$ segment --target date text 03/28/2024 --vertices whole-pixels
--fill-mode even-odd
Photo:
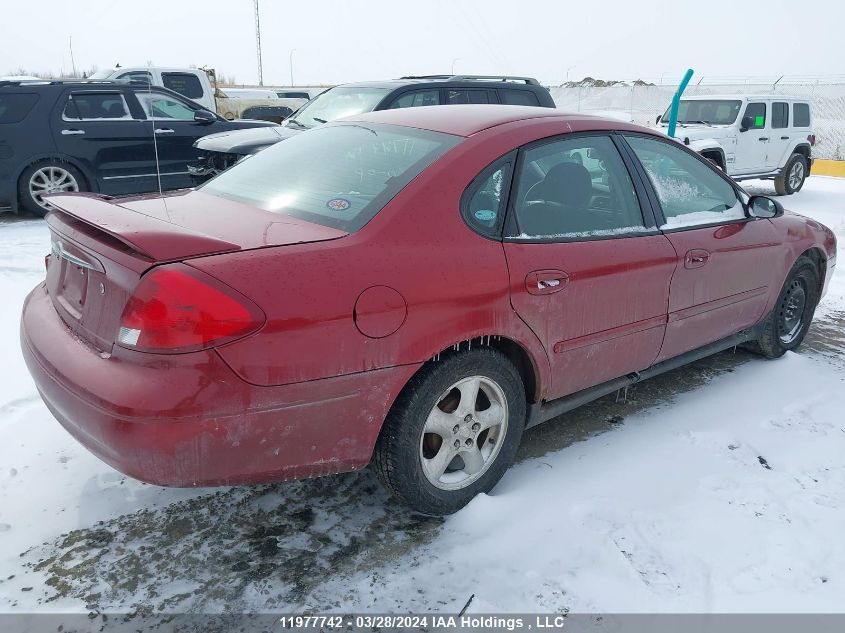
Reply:
[[[283,616],[278,621],[284,629],[307,629],[312,628],[316,630],[346,629],[350,627],[365,629],[380,628],[416,630],[432,627],[443,630],[478,630],[491,629],[512,631],[529,630],[563,630],[566,622],[565,615],[538,615],[529,617],[481,615],[476,616],[464,615],[456,616],[438,615],[434,616],[416,615],[360,615],[352,617],[346,616]]]

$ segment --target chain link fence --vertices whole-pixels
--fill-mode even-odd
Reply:
[[[791,96],[809,99],[812,105],[814,131],[817,138],[813,153],[816,158],[845,160],[845,80],[838,81],[743,83],[709,83],[689,86],[683,95],[768,95]],[[559,109],[616,117],[646,126],[654,125],[656,117],[662,114],[670,104],[678,85],[636,85],[625,84],[606,87],[581,86],[549,88]]]

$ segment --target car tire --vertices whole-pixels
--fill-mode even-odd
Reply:
[[[790,195],[797,192],[802,188],[807,176],[807,161],[805,157],[799,153],[795,153],[790,158],[786,165],[779,175],[774,179],[775,188],[778,195]]]
[[[773,309],[765,321],[762,334],[748,346],[751,350],[768,358],[778,358],[800,346],[810,326],[819,297],[819,273],[815,263],[807,257],[802,256],[796,262],[790,272]]]
[[[20,205],[23,209],[42,218],[50,208],[40,199],[40,194],[76,191],[87,191],[87,182],[82,173],[68,162],[59,160],[52,160],[39,162],[29,166],[22,174],[18,183],[18,193]]]
[[[514,365],[500,352],[487,348],[449,355],[424,367],[406,386],[389,412],[376,445],[372,466],[385,487],[411,508],[423,514],[438,516],[454,513],[480,493],[488,493],[501,478],[514,459],[524,428],[527,408],[523,382]]]

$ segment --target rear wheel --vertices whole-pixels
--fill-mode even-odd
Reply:
[[[759,338],[750,345],[751,349],[770,358],[776,358],[798,347],[802,342],[811,323],[818,300],[819,276],[815,263],[811,259],[802,256],[796,262],[788,277],[775,306],[766,321],[763,332]]]
[[[80,171],[65,161],[48,161],[34,164],[27,168],[21,176],[18,189],[19,199],[21,206],[31,213],[43,217],[51,207],[43,198],[44,195],[55,193],[82,191],[86,190],[86,182]]]
[[[802,188],[807,176],[807,160],[802,154],[794,153],[782,171],[775,179],[775,188],[778,195],[790,195],[798,191]]]
[[[373,467],[385,486],[408,505],[420,512],[432,515],[445,515],[457,511],[478,494],[488,492],[501,478],[515,456],[525,423],[526,403],[523,384],[515,367],[503,354],[491,349],[459,353],[425,367],[409,384],[398,398],[386,420],[374,452]]]

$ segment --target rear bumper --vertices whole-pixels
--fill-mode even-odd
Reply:
[[[157,485],[180,486],[249,484],[312,477],[362,468],[369,462],[382,422],[396,395],[418,366],[406,366],[276,387],[258,387],[240,380],[214,351],[164,356],[121,351],[113,355],[103,354],[77,339],[60,319],[42,284],[25,301],[21,327],[21,342],[24,358],[46,405],[65,429],[96,456],[127,475]]]

